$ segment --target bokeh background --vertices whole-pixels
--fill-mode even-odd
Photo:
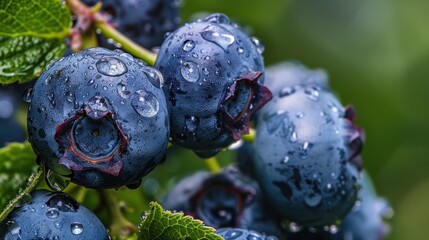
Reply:
[[[429,232],[427,225],[429,221],[429,132],[429,68],[429,1],[423,0],[282,0],[182,0],[182,21],[185,22],[213,12],[224,12],[252,34],[260,38],[266,47],[263,55],[267,66],[284,61],[298,61],[311,68],[323,68],[329,74],[331,87],[339,96],[343,104],[353,104],[357,112],[357,123],[365,129],[366,141],[363,152],[364,167],[372,177],[378,193],[389,200],[395,211],[395,215],[391,222],[390,240],[419,239],[427,239]],[[119,196],[127,206],[127,217],[134,222],[138,222],[142,211],[147,209],[149,200],[160,200],[168,190],[179,179],[199,169],[206,170],[204,163],[191,152],[174,147],[169,150],[167,161],[144,179],[142,185],[134,190],[119,190]],[[90,190],[84,204],[94,209],[107,221],[106,213],[96,207],[99,199],[96,191]],[[219,162],[226,166],[234,157],[234,152],[226,151],[218,155]],[[19,113],[16,117],[18,125],[25,126],[25,113]],[[1,123],[1,130],[10,129]]]
[[[226,13],[261,39],[266,47],[264,54],[266,66],[282,61],[297,60],[312,68],[323,68],[329,73],[331,86],[340,98],[343,104],[353,104],[357,112],[357,123],[366,130],[366,143],[363,150],[364,168],[370,173],[379,194],[388,198],[395,211],[395,215],[391,222],[392,233],[388,239],[396,240],[413,239],[427,239],[429,232],[427,225],[429,221],[429,38],[429,1],[421,0],[268,0],[183,0],[183,17],[185,21],[201,10],[212,12],[218,11]]]

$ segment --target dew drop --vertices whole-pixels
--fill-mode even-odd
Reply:
[[[296,91],[294,87],[285,87],[282,89],[281,90],[279,94],[279,97],[284,97],[288,96],[292,94]]]
[[[295,222],[291,222],[289,225],[289,229],[290,231],[295,233],[300,231],[302,227],[296,223]]]
[[[195,42],[191,40],[187,40],[185,41],[184,42],[182,48],[184,51],[188,52],[192,50],[195,46]]]
[[[282,162],[283,163],[285,164],[288,163],[289,159],[290,161],[290,157],[286,155],[283,159]]]
[[[57,209],[53,208],[49,209],[48,210],[46,213],[46,216],[51,219],[55,219],[58,218],[59,214],[59,211]]]
[[[314,101],[317,101],[319,97],[320,93],[318,87],[312,86],[308,87],[304,90],[304,91],[307,95],[308,98]]]
[[[189,116],[191,117],[186,117],[185,119],[185,123],[187,128],[190,132],[194,132],[197,128],[199,124],[199,119],[194,116]]]
[[[101,59],[97,61],[96,66],[98,71],[103,74],[109,76],[119,76],[127,72],[127,68],[125,64],[120,60],[116,58],[110,57],[102,57]]]
[[[66,95],[66,100],[71,103],[74,103],[76,99],[75,94],[74,94],[71,92],[67,92]]]
[[[94,119],[99,119],[104,116],[105,116],[105,113],[108,112],[108,106],[107,102],[105,98],[100,96],[94,96],[94,97],[90,99],[87,106],[90,110],[91,111],[87,113],[89,117],[93,118]]]
[[[54,227],[58,229],[61,229],[62,227],[62,226],[61,222],[56,222],[58,221],[54,222]]]
[[[93,85],[95,81],[94,80],[94,79],[90,79],[87,83],[88,86],[92,85],[92,83]]]
[[[184,62],[181,66],[181,74],[183,78],[187,81],[192,82],[196,82],[200,78],[198,68],[196,64],[192,62]]]
[[[305,204],[310,207],[315,207],[319,205],[321,203],[322,197],[320,193],[311,193],[305,197],[304,200]]]
[[[83,225],[81,223],[77,222],[73,222],[70,226],[70,229],[73,235],[80,235],[83,231]]]
[[[105,92],[106,90],[107,92],[108,88],[107,86],[103,86],[102,88]]]
[[[52,77],[50,74],[45,80],[45,82],[44,80],[45,85],[49,85],[51,83]]]
[[[227,51],[228,47],[235,41],[235,38],[231,32],[230,32],[226,29],[220,26],[211,25],[207,27],[201,33],[202,38],[206,40],[214,43],[221,47],[223,50]]]
[[[261,39],[255,38],[257,37],[252,37],[251,40],[254,45],[259,53],[262,54],[264,52],[265,48],[265,47],[260,40]]]
[[[52,189],[56,191],[61,191],[65,189],[69,184],[70,183],[70,179],[64,176],[60,175],[56,173],[50,169],[49,168],[46,172],[45,177],[45,181],[48,186]]]
[[[218,14],[213,14],[208,16],[203,20],[204,22],[215,23],[226,24],[230,24],[230,20],[229,19],[226,15],[217,13]]]
[[[144,117],[152,117],[156,115],[158,113],[159,109],[159,103],[156,97],[153,93],[142,90],[137,90],[133,95],[131,99],[131,104],[135,111],[140,115]]]
[[[244,49],[242,47],[238,47],[237,50],[238,53],[240,54],[244,52]]]
[[[119,83],[118,83],[116,88],[117,90],[118,95],[122,98],[124,99],[128,99],[129,98],[131,93],[127,88],[126,84],[122,82],[121,82]]]
[[[143,69],[144,74],[146,75],[148,79],[155,87],[160,88],[164,85],[164,80],[163,76],[160,71],[157,70],[153,68],[148,67]]]
[[[293,131],[289,139],[290,142],[292,143],[297,142],[298,138],[297,133],[294,131]]]
[[[202,73],[205,75],[209,75],[209,70],[206,68],[202,68]]]

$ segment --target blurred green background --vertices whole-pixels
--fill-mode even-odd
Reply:
[[[182,20],[187,21],[198,12],[224,12],[261,39],[265,44],[264,58],[267,66],[284,60],[297,60],[312,68],[323,68],[329,73],[331,86],[339,95],[343,104],[353,104],[357,112],[357,123],[366,130],[366,142],[363,152],[364,166],[373,179],[379,194],[386,197],[394,207],[395,215],[391,222],[392,233],[388,239],[402,240],[407,239],[427,239],[429,230],[426,226],[429,221],[429,125],[429,30],[429,0],[359,0],[227,0],[183,0]]]

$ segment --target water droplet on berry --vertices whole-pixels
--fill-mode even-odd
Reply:
[[[147,67],[149,68],[144,68],[143,71],[148,78],[149,80],[155,87],[160,88],[164,85],[164,79],[160,71],[157,70],[153,68],[151,68]]]
[[[296,91],[294,87],[285,87],[282,89],[281,90],[279,94],[279,97],[284,97],[288,96],[292,94]]]
[[[318,92],[320,91],[318,87],[312,86],[305,88],[304,92],[306,93],[308,98],[314,101],[317,101],[319,97],[320,93]]]
[[[92,111],[88,112],[88,116],[94,119],[98,119],[103,116],[108,111],[108,107],[107,102],[105,98],[100,96],[94,96],[94,97],[90,99],[87,106]]]
[[[305,204],[310,207],[315,207],[321,203],[322,197],[320,193],[309,193],[304,199]]]
[[[202,68],[202,73],[205,75],[209,75],[209,70],[206,68]]]
[[[45,82],[45,85],[49,85],[51,83],[52,77],[50,74],[45,80],[44,84]]]
[[[69,184],[70,183],[70,179],[64,176],[60,175],[56,173],[50,169],[49,168],[46,172],[45,177],[45,181],[48,186],[52,189],[56,191],[61,191],[65,189]]]
[[[190,117],[186,117],[185,120],[186,125],[187,129],[191,132],[195,131],[199,124],[199,119],[194,116],[188,116]]]
[[[238,47],[237,50],[238,53],[240,54],[244,52],[244,49],[242,47]]]
[[[260,40],[261,39],[255,38],[257,37],[252,37],[251,40],[254,45],[259,53],[263,53],[265,49],[265,47]]]
[[[74,94],[71,92],[67,92],[66,95],[66,100],[71,103],[74,103],[76,99],[75,94]]]
[[[29,87],[30,88],[26,88],[23,95],[23,101],[29,103],[30,103],[32,98],[33,88]]]
[[[227,51],[228,47],[235,42],[235,38],[231,32],[230,32],[226,29],[220,26],[211,25],[207,27],[206,27],[202,33],[201,31],[201,34],[202,38],[206,40],[214,43],[221,47],[223,50]]]
[[[292,233],[298,232],[300,231],[302,227],[298,224],[294,222],[292,222],[289,224],[289,228],[290,232],[294,232]]]
[[[153,93],[142,90],[138,90],[133,94],[131,104],[135,111],[140,115],[144,117],[152,117],[156,115],[158,113],[159,109],[159,103],[156,97]]]
[[[290,157],[289,156],[285,156],[282,161],[282,163],[286,164],[286,162],[287,164],[290,159]]]
[[[55,99],[55,95],[54,93],[50,93],[52,94],[48,95],[48,99],[50,104],[49,105],[51,109],[54,109],[56,105]]]
[[[213,14],[208,16],[203,20],[204,22],[215,23],[226,24],[230,24],[230,20],[229,19],[226,15],[217,13],[218,14]]]
[[[58,218],[59,214],[59,211],[57,209],[53,208],[49,209],[48,210],[46,213],[46,216],[51,219],[53,219]]]
[[[90,79],[87,83],[88,86],[92,85],[95,81],[93,80],[95,79]]]
[[[118,83],[116,88],[117,90],[118,95],[122,98],[124,99],[128,99],[131,93],[127,88],[126,84],[122,82]]]
[[[200,78],[198,68],[196,64],[192,62],[184,62],[181,66],[181,74],[183,78],[187,81],[192,82],[196,82]]]
[[[102,57],[101,59],[97,61],[96,66],[99,72],[105,75],[110,76],[119,76],[127,72],[127,68],[125,64],[120,60],[116,58],[108,57]]]
[[[81,223],[77,222],[73,222],[70,226],[70,229],[73,235],[80,235],[83,231],[83,225]]]
[[[184,42],[182,48],[184,51],[188,52],[192,50],[195,46],[195,42],[191,40],[187,40],[185,41]]]
[[[297,134],[295,131],[293,131],[289,139],[290,142],[292,143],[297,142],[298,139]]]
[[[304,117],[306,115],[304,113],[300,112],[299,111],[296,115],[297,118],[300,119]]]
[[[60,222],[56,222],[58,221],[54,222],[54,227],[58,229],[61,229],[62,227],[62,223]]]
[[[11,239],[15,239],[18,240],[22,239],[21,236],[21,227],[17,226],[16,226],[14,227],[13,227],[10,233],[11,233]],[[14,224],[15,225],[16,225],[15,221]]]

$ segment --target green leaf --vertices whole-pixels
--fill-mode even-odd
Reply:
[[[190,216],[187,216],[182,213],[173,213],[169,211],[164,211],[161,205],[155,202],[151,203],[149,212],[139,226],[139,231],[138,236],[140,240],[146,240],[150,239],[155,240],[186,240],[190,239],[207,240],[222,240],[223,238],[215,233],[215,228],[204,226],[202,221],[194,219]]]
[[[2,0],[0,3],[0,27],[0,35],[12,37],[24,36],[31,36],[43,38],[63,38],[68,35],[72,23],[70,11],[68,9],[60,0]]]
[[[20,200],[16,198],[17,195],[23,197],[22,196],[31,191],[40,179],[40,174],[37,170],[36,157],[29,143],[12,143],[0,149],[0,209],[6,208],[0,215],[0,222],[5,216],[4,212],[13,207],[14,204]],[[21,190],[24,184],[28,179],[30,180],[26,187],[22,192]],[[30,176],[33,172],[34,176]]]
[[[16,37],[0,37],[0,84],[9,84],[17,81],[20,82],[25,82],[30,80],[35,76],[39,75],[52,60],[61,57],[66,49],[66,45],[64,39],[53,39],[47,40],[35,37],[26,36]]]
[[[9,84],[15,82],[25,82],[30,80],[41,73],[49,63],[54,59],[60,58],[63,54],[66,48],[65,39],[69,34],[72,23],[71,13],[66,6],[61,0],[0,0],[0,84]]]

